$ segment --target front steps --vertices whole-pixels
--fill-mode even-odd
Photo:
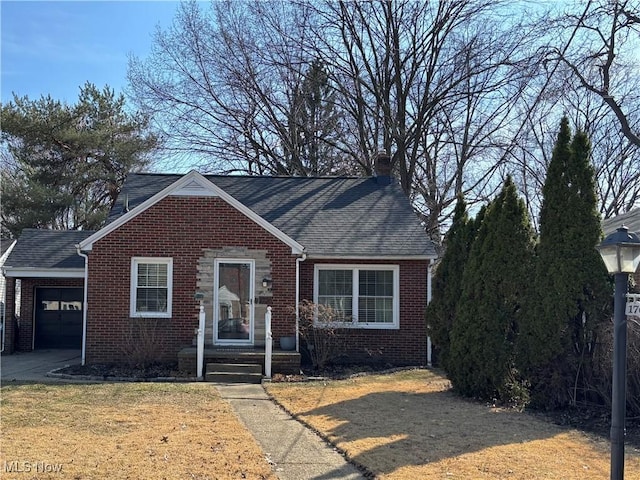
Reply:
[[[205,373],[207,365],[211,363],[228,364],[247,364],[260,365],[264,373],[265,355],[264,348],[260,347],[255,348],[219,347],[206,346],[204,353],[204,361]],[[272,356],[272,372],[284,374],[299,374],[300,370],[301,356],[299,352],[293,351],[285,351],[278,349],[274,349]],[[197,370],[197,349],[194,347],[185,347],[178,354],[179,369],[184,372],[195,375]]]
[[[207,363],[205,373],[205,381],[209,382],[226,383],[246,383],[259,384],[262,380],[262,366],[258,364]]]

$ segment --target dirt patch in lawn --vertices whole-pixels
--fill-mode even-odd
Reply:
[[[393,479],[549,479],[576,480],[609,478],[609,443],[604,439],[569,428],[563,428],[529,414],[466,401],[454,395],[447,379],[430,370],[412,370],[385,375],[375,375],[344,380],[301,383],[278,383],[267,386],[269,394],[288,410],[317,431],[346,454],[354,462],[378,478]],[[627,446],[626,472],[627,479],[640,479],[640,450]]]
[[[263,452],[239,421],[229,405],[221,399],[211,384],[121,383],[117,384],[53,385],[32,384],[4,386],[1,390],[1,424],[2,430],[0,464],[2,478],[75,479],[275,479]]]

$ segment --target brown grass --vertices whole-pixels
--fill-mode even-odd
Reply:
[[[496,408],[460,399],[452,393],[445,378],[427,370],[415,370],[386,375],[378,375],[347,380],[291,384],[271,384],[267,391],[288,410],[315,429],[346,453],[348,457],[374,474],[378,479],[545,479],[580,480],[609,478],[609,442],[575,430],[565,429],[525,413]],[[627,446],[625,479],[640,480],[640,451]]]
[[[40,384],[7,386],[2,387],[0,477],[23,479],[33,478],[78,479],[275,479],[262,451],[212,385],[198,384],[121,383],[88,385],[44,385]],[[63,472],[45,474],[41,470],[60,465]],[[15,468],[32,471],[18,473]]]

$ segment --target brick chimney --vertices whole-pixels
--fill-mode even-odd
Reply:
[[[389,185],[391,182],[391,158],[389,154],[382,151],[377,154],[375,161],[375,168],[376,182],[380,185]]]

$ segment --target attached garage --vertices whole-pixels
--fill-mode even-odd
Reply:
[[[83,288],[52,288],[43,287],[36,288],[35,301],[34,349],[57,348],[79,349],[82,345],[82,310]]]
[[[83,349],[83,311],[85,266],[83,257],[77,254],[76,245],[93,233],[92,231],[70,231],[25,229],[7,258],[2,269],[7,282],[5,353],[16,351],[29,351],[33,349]],[[20,298],[15,297],[16,283],[20,282]]]

